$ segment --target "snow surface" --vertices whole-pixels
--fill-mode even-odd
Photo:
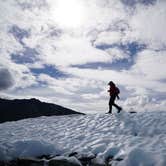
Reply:
[[[72,152],[77,152],[81,154],[97,154],[97,160],[101,162],[110,156],[114,156],[114,158],[121,158],[124,160],[113,162],[113,165],[122,166],[166,166],[166,112],[157,111],[155,112],[142,112],[134,114],[130,114],[126,112],[111,115],[107,114],[79,115],[62,116],[42,117],[31,119],[27,119],[15,122],[8,122],[0,124],[0,160],[9,160],[17,157],[38,156],[45,154],[58,154],[66,156]]]

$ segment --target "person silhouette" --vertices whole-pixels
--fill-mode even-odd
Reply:
[[[113,81],[111,81],[107,84],[110,86],[108,91],[110,96],[109,103],[109,112],[107,112],[111,114],[112,112],[112,106],[116,107],[118,110],[118,112],[119,114],[122,109],[121,107],[116,104],[115,105],[115,100],[116,98],[119,99],[119,95],[120,91],[118,87],[117,88]]]

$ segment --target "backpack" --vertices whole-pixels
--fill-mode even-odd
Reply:
[[[118,95],[120,94],[120,91],[118,87],[116,87],[115,91],[117,96]]]

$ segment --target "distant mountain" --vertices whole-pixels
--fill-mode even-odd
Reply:
[[[23,119],[28,118],[33,118],[41,116],[45,116],[60,115],[80,114],[83,114],[67,108],[55,104],[42,102],[40,100],[33,98],[31,99],[16,99],[12,100],[4,99],[0,99],[0,123],[2,123],[8,121],[14,121]]]

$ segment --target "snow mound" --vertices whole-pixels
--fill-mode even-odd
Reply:
[[[166,166],[166,112],[158,111],[154,112],[143,112],[132,114],[125,112],[111,115],[107,114],[81,115],[63,116],[43,117],[32,119],[27,119],[15,122],[7,122],[0,125],[0,160],[6,160],[18,157],[40,156],[44,154],[48,155],[48,154],[68,156],[71,152],[78,152],[78,154],[93,154],[97,156],[96,161],[104,161],[109,158],[112,158],[112,165],[122,166],[149,166],[153,165],[162,166]]]
[[[10,160],[14,158],[21,157],[36,157],[38,156],[50,154],[57,155],[63,152],[58,148],[55,148],[55,146],[47,142],[39,140],[21,140],[23,141],[18,141],[10,143],[11,144],[7,143],[4,145],[6,146],[2,145],[0,147],[0,160]]]

